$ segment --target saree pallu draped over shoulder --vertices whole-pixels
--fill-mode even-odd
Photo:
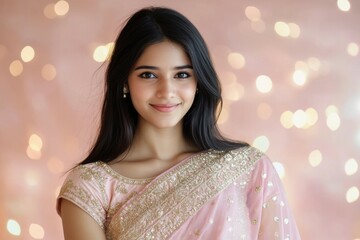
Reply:
[[[237,239],[252,240],[260,239],[265,240],[277,239],[288,240],[299,240],[300,238],[295,221],[289,208],[281,181],[271,161],[260,151],[252,147],[244,147],[231,151],[223,151],[207,150],[190,156],[155,178],[149,179],[129,179],[115,172],[107,163],[99,162],[82,165],[71,171],[64,183],[59,195],[57,203],[57,210],[61,215],[61,199],[66,199],[74,203],[90,215],[100,226],[104,231],[108,240],[162,239],[179,240],[191,240],[195,239],[208,240],[233,240]]]
[[[242,175],[244,186],[249,179],[249,175],[254,167],[256,161],[261,158],[262,153],[251,148],[245,148],[243,149],[227,152],[219,151],[209,151],[201,153],[191,158],[184,163],[179,165],[155,179],[141,192],[135,197],[124,205],[113,217],[109,225],[108,234],[108,239],[167,239],[177,231],[188,219],[192,217],[211,199],[232,184]]]

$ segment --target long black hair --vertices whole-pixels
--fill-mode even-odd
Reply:
[[[84,164],[99,161],[110,162],[128,150],[132,143],[138,120],[138,114],[129,98],[123,98],[123,89],[132,68],[146,47],[153,44],[168,40],[182,46],[192,64],[197,84],[198,92],[191,107],[183,119],[183,133],[185,138],[201,150],[211,149],[222,150],[229,150],[249,145],[246,143],[227,140],[219,132],[216,123],[218,112],[222,105],[221,90],[220,84],[212,63],[206,44],[196,27],[183,15],[171,9],[159,7],[152,7],[139,10],[130,17],[115,41],[115,45],[106,73],[105,94],[102,108],[99,132],[96,140],[87,157],[79,164]]]

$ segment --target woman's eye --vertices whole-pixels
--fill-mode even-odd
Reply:
[[[147,79],[156,78],[156,75],[150,72],[145,72],[139,75],[142,79],[143,78]]]
[[[189,78],[190,76],[191,75],[186,72],[179,72],[181,73],[177,73],[175,76],[175,78],[181,78],[179,79]]]

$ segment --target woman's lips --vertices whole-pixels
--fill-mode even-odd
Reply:
[[[150,104],[153,108],[160,112],[170,112],[176,109],[180,104]]]

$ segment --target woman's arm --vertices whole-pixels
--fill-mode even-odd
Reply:
[[[88,214],[80,208],[71,202],[65,199],[61,199],[61,215],[65,240],[80,240],[84,239],[89,240],[106,240],[105,233],[96,221]]]

